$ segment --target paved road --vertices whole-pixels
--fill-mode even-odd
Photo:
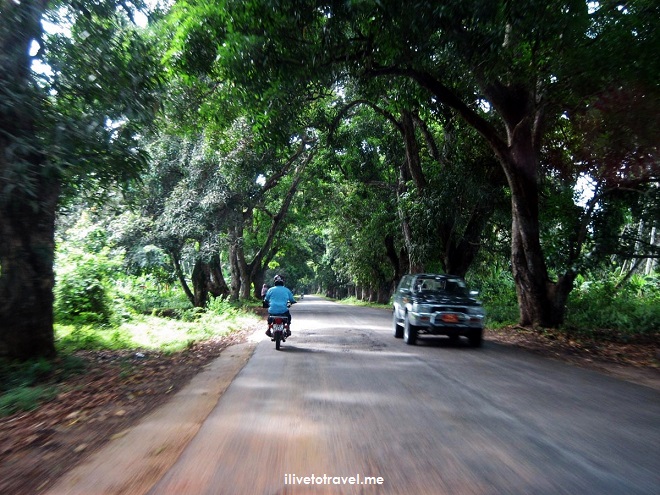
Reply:
[[[349,307],[307,297],[292,309],[294,336],[277,351],[269,340],[262,341],[177,462],[152,489],[151,494],[282,494],[287,493],[526,494],[650,494],[660,494],[660,394],[656,391],[595,373],[486,342],[482,350],[436,341],[411,347],[391,336],[389,311]]]
[[[292,308],[294,336],[277,351],[269,340],[232,347],[163,407],[108,445],[49,489],[47,495],[104,495],[301,494],[559,495],[660,495],[660,391],[487,342],[481,350],[435,340],[411,347],[392,337],[389,311],[343,306],[309,296]]]

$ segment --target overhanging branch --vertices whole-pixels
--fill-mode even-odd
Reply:
[[[391,75],[405,77],[412,79],[435,96],[438,102],[448,106],[457,112],[465,121],[485,138],[499,158],[505,158],[508,153],[508,147],[506,143],[499,135],[496,130],[490,123],[462,101],[451,89],[444,85],[437,79],[428,72],[416,70],[411,68],[391,67],[385,67],[381,68],[372,68],[367,71],[367,76],[376,77]]]

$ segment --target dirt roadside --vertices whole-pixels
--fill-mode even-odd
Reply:
[[[256,346],[256,340],[229,347],[186,385],[168,402],[167,407],[162,407],[143,417],[137,425],[113,437],[113,441],[68,472],[46,491],[45,495],[84,495],[101,494],[106,495],[139,494],[146,493],[176,461],[204,422],[236,375],[249,359]]]
[[[522,349],[550,358],[556,359],[613,376],[617,378],[660,390],[660,343],[657,335],[628,342],[612,341],[579,341],[551,331],[538,332],[528,328],[514,326],[495,330],[489,329],[486,334],[486,340]]]
[[[64,474],[90,456],[112,439],[119,438],[130,428],[151,412],[171,399],[197,376],[215,363],[222,354],[235,346],[245,344],[256,330],[253,326],[220,338],[196,344],[179,353],[110,351],[82,352],[77,354],[86,364],[85,374],[74,376],[58,384],[59,395],[34,411],[22,412],[0,419],[0,494],[31,495],[42,493]]]
[[[142,440],[137,447],[145,449],[144,463],[139,466],[115,465],[115,470],[117,483],[99,490],[97,485],[95,493],[136,493],[140,491],[140,483],[150,481],[144,473],[156,473],[174,459],[205,417],[205,410],[213,404],[250,355],[249,337],[262,333],[258,328],[248,328],[224,338],[199,344],[179,354],[168,356],[156,353],[97,352],[80,355],[88,362],[88,372],[61,384],[61,391],[57,397],[37,410],[0,419],[0,493],[25,494],[62,493],[92,493],[89,487],[82,491],[67,491],[62,488],[70,485],[77,475],[74,468],[84,462],[98,462],[93,454],[114,439],[118,449],[126,431],[140,422]],[[550,358],[557,359],[660,390],[660,366],[658,342],[612,343],[582,343],[517,327],[487,332],[486,341],[522,349]],[[156,419],[173,425],[167,442],[157,443],[150,416],[163,414],[164,408],[183,415]],[[157,408],[168,400],[183,401],[179,407]],[[127,475],[132,468],[139,468],[140,480]],[[200,406],[189,410],[192,401]]]

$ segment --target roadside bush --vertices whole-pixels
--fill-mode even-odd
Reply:
[[[70,255],[64,260],[58,260],[60,264],[57,274],[57,279],[54,291],[55,295],[54,313],[57,323],[82,325],[93,324],[109,324],[114,316],[109,277],[109,273],[112,269],[112,264],[107,257],[85,253]]]
[[[192,307],[184,310],[179,310],[175,313],[178,318],[179,319],[185,322],[196,322],[201,319],[205,312],[205,308],[196,307]]]
[[[116,249],[109,239],[107,228],[93,221],[93,213],[86,209],[81,212],[73,225],[64,232],[57,232],[57,248],[55,265],[56,279],[54,290],[55,299],[54,310],[55,321],[62,324],[87,325],[112,325],[118,323],[119,314],[115,312],[116,305],[114,288],[117,280],[123,276],[122,269],[124,252]]]
[[[217,315],[229,317],[232,317],[238,314],[238,308],[227,298],[218,297],[214,298],[210,298],[207,304],[207,310]]]
[[[57,328],[57,338],[56,345],[58,349],[64,352],[73,352],[77,350],[98,350],[109,349],[113,350],[124,349],[129,349],[135,346],[130,334],[126,331],[119,328],[106,328],[94,326],[62,326]]]
[[[576,281],[576,286],[569,296],[565,323],[559,331],[569,333],[574,336],[599,339],[628,339],[638,335],[657,336],[659,330],[660,312],[660,277],[635,275],[626,283],[619,287],[617,285],[618,279],[612,274],[609,278],[596,278],[590,281],[580,275]],[[519,312],[514,282],[510,271],[494,271],[474,276],[468,280],[470,287],[479,290],[487,312],[487,326],[493,328],[516,324],[519,318]]]
[[[42,358],[37,360],[24,362],[20,363],[16,362],[10,362],[6,360],[0,360],[0,392],[5,392],[17,387],[29,386],[43,379],[51,374],[53,370],[52,362]]]
[[[38,407],[40,403],[49,400],[56,395],[58,382],[72,375],[80,373],[84,370],[85,366],[83,361],[77,357],[65,354],[54,360],[41,359],[24,362],[12,362],[5,360],[0,360],[0,417],[10,415],[20,411],[32,410]]]
[[[482,300],[486,310],[487,326],[494,328],[515,324],[519,319],[519,311],[514,281],[510,271],[494,271],[485,276],[470,277],[467,281],[470,288],[479,291],[478,297]]]
[[[659,329],[658,322],[660,318],[660,293],[657,289],[658,285],[658,277],[633,277],[628,283],[618,288],[612,279],[599,280],[587,282],[583,278],[578,279],[579,287],[573,290],[570,297],[565,327],[572,331],[586,334],[601,333],[606,329],[613,336],[623,337],[642,334],[647,335],[657,334]]]
[[[177,285],[172,285],[163,283],[151,275],[143,275],[136,277],[127,277],[118,284],[117,291],[122,303],[128,311],[134,314],[161,314],[164,310],[178,317],[181,312],[191,308],[191,304],[182,289]]]

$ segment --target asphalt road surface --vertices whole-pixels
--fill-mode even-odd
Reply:
[[[660,494],[660,393],[655,390],[486,341],[481,349],[470,349],[466,343],[452,344],[445,340],[421,341],[412,347],[391,335],[391,311],[345,306],[308,296],[292,308],[292,335],[277,352],[273,343],[265,337],[166,473],[160,474],[148,493],[156,495],[325,493],[332,494],[518,494],[525,495],[592,494],[605,495]]]

